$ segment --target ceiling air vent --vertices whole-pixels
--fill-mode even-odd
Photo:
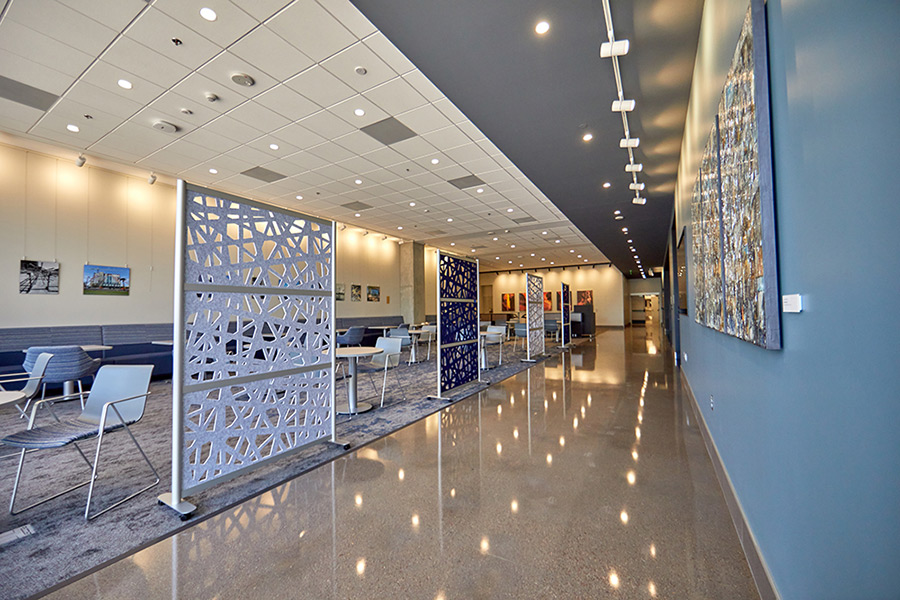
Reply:
[[[523,224],[533,222],[537,221],[536,220],[535,218],[530,216],[525,216],[527,217],[524,217],[512,219],[515,223],[519,224]]]
[[[42,111],[46,111],[59,99],[56,95],[20,82],[6,77],[0,76],[0,98],[4,98]]]
[[[258,166],[247,170],[240,174],[257,179],[269,183],[271,183],[285,178],[285,175],[272,171],[263,167]]]
[[[372,206],[362,202],[358,201],[354,201],[349,203],[343,204],[341,206],[350,210],[359,211],[367,209],[372,208]]]
[[[475,175],[468,175],[457,179],[448,180],[448,183],[460,189],[465,189],[467,188],[485,184],[486,183]]]
[[[390,117],[362,128],[359,130],[386,145],[390,145],[416,136],[415,132],[393,117]]]
[[[436,236],[442,235],[446,234],[446,231],[442,230],[435,230],[427,232],[429,235]]]

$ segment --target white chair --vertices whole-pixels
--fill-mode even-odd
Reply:
[[[502,348],[506,332],[506,326],[488,326],[483,340],[484,352],[487,353],[487,346],[498,346],[498,366],[502,366]]]
[[[0,406],[13,403],[19,411],[21,417],[27,417],[27,410],[32,400],[41,389],[47,365],[54,355],[46,352],[39,354],[35,360],[30,373],[26,372],[4,375],[0,381]],[[23,381],[27,382],[21,390],[5,390],[4,385]],[[19,405],[24,400],[24,406]]]
[[[49,501],[85,485],[89,486],[84,516],[86,520],[90,520],[152,488],[160,481],[159,475],[135,438],[129,426],[140,420],[144,412],[153,365],[107,365],[100,368],[81,414],[75,419],[60,421],[50,407],[54,401],[69,397],[41,399],[33,404],[27,429],[0,440],[5,445],[21,448],[20,457],[8,513],[14,515]],[[105,435],[120,430],[127,432],[138,451],[154,474],[154,482],[92,515],[90,509],[100,456],[102,442]],[[70,488],[16,511],[15,502],[27,451],[62,447],[72,443],[91,470],[91,478]],[[57,422],[35,428],[37,409],[45,403]],[[96,438],[97,444],[93,464],[83,453],[76,442]]]
[[[427,342],[427,348],[426,361],[430,359],[430,355],[431,345],[433,341],[436,341],[437,335],[437,326],[433,325],[423,325],[422,328],[423,332],[420,337],[420,341]]]
[[[372,374],[378,372],[383,372],[383,381],[381,393],[381,407],[383,407],[385,394],[388,370],[391,370],[395,375],[402,391],[402,396],[404,400],[406,399],[405,388],[396,368],[400,364],[401,343],[401,339],[393,337],[389,338],[379,337],[376,342],[376,347],[384,351],[380,354],[373,355],[368,363],[359,363],[357,366],[357,373],[367,372],[377,396],[378,392]]]
[[[524,322],[520,323],[514,323],[514,332],[515,336],[514,349],[518,349],[519,340],[522,340],[522,350],[524,351],[528,342],[528,324]]]

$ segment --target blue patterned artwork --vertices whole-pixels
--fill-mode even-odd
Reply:
[[[183,339],[183,347],[177,347],[173,392],[182,407],[179,416],[184,443],[178,461],[184,491],[201,490],[219,478],[250,468],[266,460],[332,435],[333,271],[333,223],[192,186],[187,186],[180,201],[183,211],[183,314],[176,318],[176,340]]]
[[[478,292],[478,262],[438,252],[438,285],[439,299],[438,322],[438,339],[440,351],[438,357],[438,395],[479,378],[478,356],[479,319],[477,298]]]
[[[562,344],[567,345],[571,343],[571,298],[569,285],[565,283],[561,283],[561,295],[562,305],[561,310],[562,332]]]

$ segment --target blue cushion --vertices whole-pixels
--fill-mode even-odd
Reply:
[[[100,359],[93,359],[79,346],[37,346],[28,348],[23,366],[26,371],[31,372],[37,357],[44,352],[54,355],[47,365],[44,378],[44,383],[51,384],[80,379],[95,373],[100,365]]]
[[[86,439],[95,436],[99,430],[97,424],[78,418],[54,423],[19,432],[3,438],[0,443],[10,446],[28,449],[44,449],[61,447],[73,442]],[[110,431],[122,427],[121,423],[106,427],[104,431]]]

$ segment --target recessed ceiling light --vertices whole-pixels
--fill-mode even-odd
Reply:
[[[628,229],[627,227],[623,227],[622,230],[622,232],[627,234],[628,233]]]
[[[81,129],[76,125],[72,124],[68,124],[66,128],[67,128],[67,130],[74,133],[78,133]]]
[[[621,210],[615,210],[614,213],[615,215],[619,215],[621,214]]]
[[[117,83],[119,87],[128,90],[132,89],[133,86],[131,82],[125,79],[119,79]]]
[[[484,189],[482,188],[477,188],[476,192],[479,193],[479,194],[484,192]]]
[[[520,262],[519,267],[523,267],[523,263],[522,265]]]
[[[571,250],[568,252],[573,253],[575,252],[574,249],[569,249]]]
[[[361,215],[361,213],[355,213],[354,217],[355,216],[356,217],[360,217]]]
[[[558,239],[554,241],[556,242],[554,243],[558,243],[557,244],[561,242],[562,241]]]
[[[533,257],[535,256],[535,253],[531,253],[530,256]]]
[[[588,259],[584,259],[584,262],[588,262]]]
[[[358,108],[354,110],[354,114],[359,117],[360,117],[365,115],[365,111],[361,108]]]
[[[278,150],[279,148],[278,144],[272,143],[268,147],[272,150]]]
[[[217,20],[217,15],[213,9],[206,7],[200,9],[200,16],[204,19],[211,22]]]
[[[498,241],[498,237],[493,237],[492,240],[494,241]]]
[[[591,133],[585,133],[582,138],[584,142],[587,142],[592,140],[593,138],[593,134]]]
[[[513,262],[514,261],[510,260],[509,259],[508,264],[512,264]]]
[[[510,248],[516,248],[516,245],[514,244],[512,244],[511,243]]]
[[[556,263],[553,261],[551,261],[550,264],[553,265]]]
[[[474,253],[476,252],[476,249],[472,248],[474,249],[471,249],[471,252]]]
[[[355,184],[359,185],[363,183],[361,179],[356,179],[355,182]]]
[[[537,23],[535,27],[535,32],[540,35],[546,34],[549,30],[550,26],[547,21],[542,21]]]
[[[628,238],[627,243],[633,243],[633,240],[631,239],[629,239]]]
[[[403,230],[403,226],[398,226],[397,229],[399,230]]]
[[[508,208],[506,212],[509,213],[515,212],[514,211],[514,209],[512,208]]]
[[[302,200],[303,198],[303,196],[301,195],[297,195],[294,197],[298,200]]]
[[[409,202],[409,206],[411,207],[415,207],[416,206],[416,202],[412,201],[413,202]]]
[[[450,244],[451,246],[455,246],[456,245],[455,242],[451,242]]]
[[[451,218],[447,218],[447,222],[453,222],[453,219]]]
[[[607,189],[611,187],[611,183],[609,182],[604,182],[602,186],[605,189]]]
[[[580,254],[577,255],[578,258],[582,258],[583,256]]]
[[[216,174],[218,173],[217,169],[213,168],[210,168],[209,171],[210,174]]]
[[[430,160],[433,165],[435,165],[439,164],[440,160],[436,158],[434,158]]]
[[[543,257],[542,256],[541,261],[546,261],[546,258]]]
[[[542,231],[541,233],[542,235],[546,235],[549,233],[546,231]]]
[[[500,260],[500,257],[498,256],[494,258],[496,259],[494,260]]]
[[[617,215],[616,217],[615,215],[615,220],[622,220],[625,218],[621,215]]]

